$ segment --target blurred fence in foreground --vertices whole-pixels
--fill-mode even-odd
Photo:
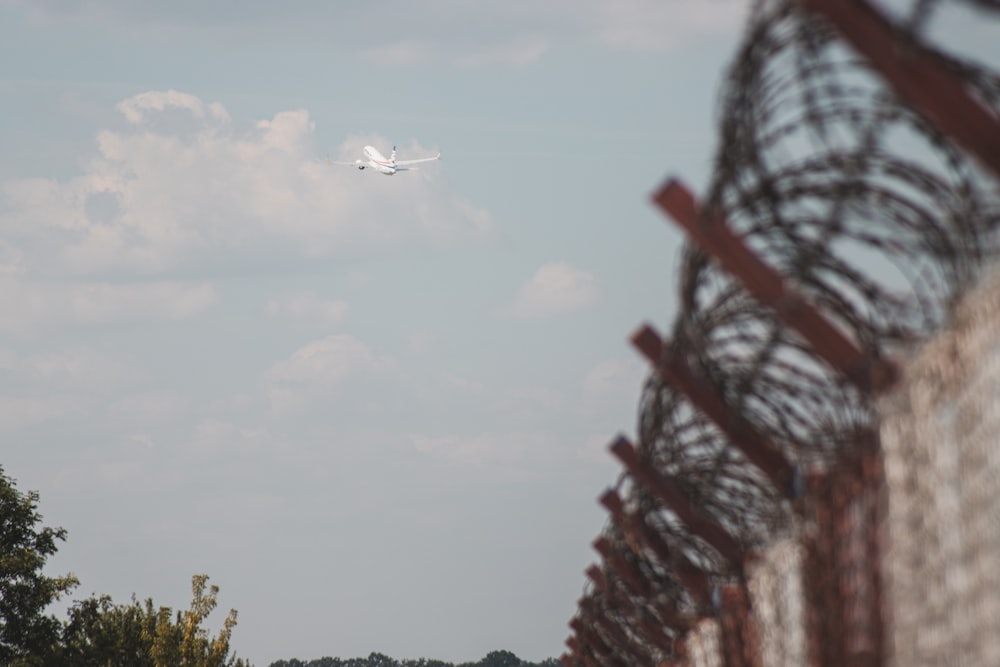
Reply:
[[[594,545],[603,560],[591,568],[562,661],[568,667],[623,667],[627,665],[1000,665],[1000,280],[980,276],[995,255],[1000,218],[1000,76],[969,58],[955,55],[935,43],[935,20],[955,7],[974,7],[988,21],[1000,18],[1000,4],[989,0],[963,3],[920,0],[890,18],[864,0],[778,0],[758,2],[722,94],[718,159],[704,203],[673,179],[653,199],[688,234],[679,280],[681,309],[668,339],[645,325],[632,341],[654,370],[642,395],[636,444],[620,436],[610,448],[626,470],[601,499],[611,518]]]

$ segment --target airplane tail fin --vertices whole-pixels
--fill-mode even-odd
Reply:
[[[390,160],[394,165],[396,161],[396,146],[394,145],[391,153]]]

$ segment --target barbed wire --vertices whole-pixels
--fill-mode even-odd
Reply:
[[[789,0],[762,0],[756,4],[740,47],[725,80],[719,106],[719,145],[702,211],[703,220],[721,220],[872,360],[901,356],[946,324],[961,295],[977,280],[982,266],[997,256],[1000,222],[1000,187],[979,165],[900,99],[823,23]],[[679,310],[667,349],[720,397],[728,413],[781,452],[799,471],[830,466],[839,457],[877,442],[878,422],[871,395],[819,358],[810,346],[699,248],[689,243],[683,250],[679,280]],[[638,456],[671,478],[690,503],[729,533],[748,552],[787,532],[794,516],[786,489],[779,489],[684,395],[654,372],[645,382],[638,410]],[[739,580],[744,574],[692,532],[652,493],[625,473],[617,484],[627,506],[664,540],[672,553],[693,563],[715,583]],[[916,0],[900,20],[900,40],[924,47],[994,115],[1000,119],[1000,76],[987,66],[930,48],[924,38],[944,0]],[[657,561],[612,520],[601,534],[684,616],[711,612],[685,588],[672,563]],[[982,11],[1000,12],[995,0],[964,0]],[[602,610],[614,616],[614,601],[604,598]],[[632,599],[631,604],[652,614],[645,601]]]
[[[975,163],[887,89],[821,22],[802,12],[794,1],[760,2],[729,73],[720,104],[720,144],[703,214],[721,220],[874,359],[900,353],[942,326],[958,298],[976,278],[984,260],[995,255],[1000,206],[997,190]],[[683,358],[720,393],[727,407],[800,465],[817,465],[859,443],[871,442],[877,424],[870,397],[817,357],[812,348],[699,249],[689,244],[684,250],[680,280],[680,311],[674,327],[670,353]],[[749,547],[783,526],[781,497],[714,426],[670,386],[654,375],[647,381],[639,409],[639,446],[658,467],[675,475],[690,498]],[[1000,77],[983,67],[935,54],[1000,114]]]

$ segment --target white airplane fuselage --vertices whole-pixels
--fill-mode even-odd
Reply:
[[[440,159],[440,153],[433,157],[396,161],[396,149],[394,145],[391,155],[387,158],[377,149],[369,144],[362,149],[364,159],[359,159],[352,163],[339,162],[335,163],[328,161],[329,164],[344,165],[352,165],[361,170],[370,169],[384,175],[393,175],[400,171],[407,171],[415,168],[407,165],[435,161]]]
[[[363,153],[367,161],[358,161],[359,169],[370,168],[384,175],[394,175],[397,170],[395,159],[388,159],[372,146],[368,145],[363,148]]]

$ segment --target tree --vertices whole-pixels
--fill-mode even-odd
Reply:
[[[207,630],[200,626],[217,605],[218,586],[212,585],[206,594],[207,575],[195,575],[192,579],[193,599],[189,610],[177,613],[176,623],[169,623],[170,608],[159,609],[151,653],[156,667],[243,667],[244,661],[229,657],[231,633],[237,622],[237,610],[231,609],[224,622],[224,627],[215,638],[210,637]]]
[[[130,605],[115,605],[109,596],[104,595],[75,602],[68,612],[68,619],[64,626],[60,654],[54,663],[86,667],[104,667],[108,665],[129,665],[133,667],[155,667],[149,653],[149,642],[143,638],[156,630],[151,626],[157,620],[150,600],[145,608],[133,598]]]
[[[237,619],[237,610],[230,610],[218,635],[213,638],[202,625],[217,605],[218,586],[207,587],[208,575],[195,575],[192,579],[193,598],[190,609],[173,613],[170,607],[155,607],[151,598],[140,604],[134,597],[129,605],[115,605],[108,596],[76,602],[69,612],[69,619],[65,626],[59,659],[53,664],[70,664],[85,667],[103,667],[107,665],[128,665],[132,667],[248,667],[247,663],[230,655],[230,638]]]
[[[505,650],[495,650],[488,653],[478,664],[482,667],[519,667],[523,662],[512,652]]]
[[[562,664],[560,660],[556,658],[551,657],[543,659],[540,663],[536,663],[540,667],[561,667]]]
[[[217,605],[218,586],[208,587],[208,575],[195,575],[192,579],[193,599],[189,610],[178,611],[173,621],[170,607],[155,608],[150,598],[142,606],[134,597],[129,605],[116,605],[107,595],[74,602],[65,625],[43,612],[49,605],[78,584],[76,576],[48,577],[41,574],[47,558],[57,552],[56,541],[65,541],[66,531],[61,528],[37,527],[42,518],[37,509],[39,497],[36,492],[20,493],[0,465],[0,665],[7,667],[45,667],[70,664],[81,667],[104,667],[108,665],[128,665],[136,667],[249,667],[247,662],[230,655],[230,638],[237,621],[237,610],[230,610],[217,636],[212,637],[202,624]]]
[[[274,661],[268,667],[560,667],[560,661],[554,658],[547,658],[539,663],[533,663],[521,660],[512,652],[505,650],[490,651],[484,658],[476,662],[468,662],[456,664],[439,660],[422,658],[416,659],[396,660],[379,653],[372,653],[366,658],[356,658],[346,659],[326,657],[305,662],[297,659]]]
[[[57,552],[56,542],[65,540],[66,532],[63,528],[39,527],[42,517],[38,510],[39,495],[32,490],[25,494],[18,491],[12,478],[7,477],[0,465],[0,665],[41,665],[45,655],[50,655],[59,641],[60,622],[43,612],[49,605],[78,584],[76,577],[71,574],[59,577],[49,577],[41,574],[47,559]]]
[[[367,667],[399,667],[399,663],[394,659],[381,653],[371,652],[367,659]]]

